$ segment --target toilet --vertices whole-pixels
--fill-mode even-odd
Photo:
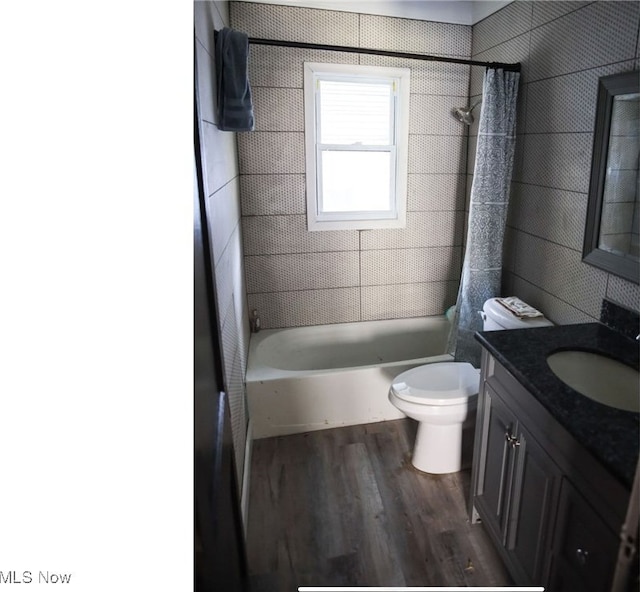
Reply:
[[[407,416],[419,422],[411,463],[418,469],[428,473],[439,474],[457,472],[461,469],[463,424],[475,416],[480,371],[467,362],[440,362],[416,367],[400,374],[394,379],[389,392],[389,401]]]
[[[411,463],[421,471],[434,474],[443,474],[457,472],[462,468],[463,431],[474,427],[480,376],[480,370],[465,362],[439,362],[411,368],[395,377],[389,391],[389,401],[407,416],[419,422]],[[552,326],[551,322],[543,316],[522,318],[515,315],[496,298],[486,300],[480,313],[483,319],[483,330],[487,331]]]

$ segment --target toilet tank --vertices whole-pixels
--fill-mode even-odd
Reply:
[[[484,303],[483,309],[480,313],[483,319],[483,331],[529,328],[547,326],[552,326],[553,324],[543,316],[531,318],[519,318],[498,302],[496,298],[491,298]]]

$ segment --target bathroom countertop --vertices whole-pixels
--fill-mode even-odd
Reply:
[[[596,402],[570,388],[554,375],[546,361],[547,356],[555,351],[566,350],[582,350],[604,354],[639,370],[639,347],[636,341],[628,338],[600,323],[583,324],[475,333],[476,338],[552,415],[569,433],[627,487],[631,488],[638,459],[640,436],[640,414],[616,409]]]

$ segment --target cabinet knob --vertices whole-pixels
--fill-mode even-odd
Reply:
[[[579,548],[576,551],[576,558],[578,562],[581,566],[586,566],[589,555],[589,551]]]
[[[516,436],[512,435],[510,432],[506,432],[505,435],[505,439],[508,444],[512,447],[520,446],[520,443]]]

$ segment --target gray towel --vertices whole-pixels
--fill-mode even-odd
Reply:
[[[216,50],[216,55],[218,114],[218,129],[225,131],[254,131],[254,121],[251,91],[248,76],[248,55],[249,49],[248,36],[244,33],[225,27],[217,33]]]

